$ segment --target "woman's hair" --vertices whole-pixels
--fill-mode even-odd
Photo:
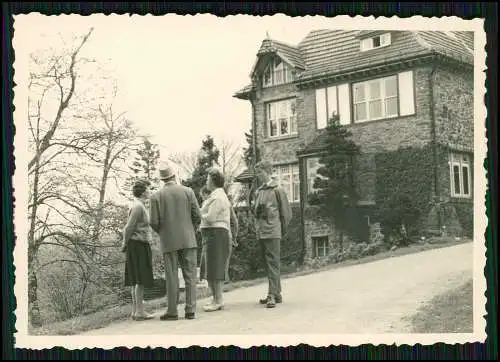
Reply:
[[[224,176],[220,170],[216,168],[212,168],[208,170],[208,174],[212,181],[215,186],[215,187],[220,188],[224,186],[225,180]]]
[[[134,197],[141,197],[146,190],[151,184],[149,180],[139,180],[135,182],[133,186],[133,193]]]
[[[202,196],[211,194],[210,193],[210,191],[207,186],[203,186],[200,190],[200,195]]]

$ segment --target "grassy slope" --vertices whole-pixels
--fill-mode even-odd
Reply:
[[[412,332],[417,333],[473,333],[473,284],[472,279],[462,286],[436,297],[414,315],[410,319],[412,327]]]
[[[98,312],[78,317],[68,320],[45,325],[39,328],[31,328],[29,333],[35,335],[70,335],[104,327],[114,322],[128,318],[130,314],[130,306],[119,305],[115,307],[102,310]],[[365,257],[355,260],[349,260],[316,269],[309,269],[297,271],[290,271],[282,277],[287,278],[314,273],[325,270],[329,270],[352,265],[361,264],[423,251],[433,249],[455,245],[462,243],[471,242],[470,240],[463,240],[458,242],[454,241],[449,241],[439,244],[415,244],[408,247],[400,248],[393,251],[387,251],[371,256]],[[225,287],[225,291],[230,291],[239,288],[251,286],[266,282],[265,278],[252,279],[254,280],[232,282]],[[145,302],[147,310],[154,310],[167,307],[165,298],[153,300]],[[198,290],[198,299],[209,297],[209,291],[204,288]],[[185,295],[181,292],[181,303]]]

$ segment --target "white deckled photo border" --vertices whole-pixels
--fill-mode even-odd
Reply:
[[[111,349],[117,347],[165,348],[174,347],[182,348],[192,346],[212,347],[234,345],[243,348],[262,345],[287,346],[302,344],[317,346],[343,345],[356,346],[364,344],[413,345],[418,343],[425,345],[440,343],[452,344],[461,343],[484,342],[486,338],[486,281],[485,274],[486,256],[485,233],[488,222],[486,214],[485,201],[487,181],[483,163],[487,155],[487,142],[485,128],[487,110],[483,100],[486,92],[485,84],[486,56],[486,34],[484,30],[484,19],[465,20],[457,17],[428,18],[420,16],[413,16],[408,18],[386,17],[339,16],[332,18],[315,16],[322,25],[328,23],[330,28],[345,29],[431,30],[444,31],[450,30],[474,32],[474,211],[473,271],[474,275],[473,292],[473,306],[474,312],[473,333],[467,334],[454,333],[443,334],[307,334],[267,335],[263,334],[247,335],[123,335],[95,336],[37,336],[28,334],[28,309],[27,226],[28,180],[27,163],[29,159],[28,148],[28,128],[26,122],[27,107],[28,61],[25,51],[29,44],[29,38],[16,38],[16,31],[29,23],[32,29],[36,29],[36,23],[43,15],[36,13],[14,16],[14,26],[13,47],[15,52],[14,75],[15,86],[14,91],[14,120],[16,132],[14,139],[15,172],[13,177],[14,201],[14,228],[16,239],[14,252],[15,280],[14,288],[17,306],[15,313],[16,319],[15,348],[41,349],[59,347],[70,349],[96,348]],[[114,14],[107,16],[110,26],[115,18],[130,16]],[[201,28],[205,19],[215,15],[194,15],[199,18]],[[94,17],[104,17],[103,13],[87,16],[90,24]],[[64,17],[81,17],[74,13],[73,15],[58,15]],[[248,18],[249,15],[230,16]],[[279,14],[274,16],[278,18],[286,16]],[[131,15],[136,19],[142,16]]]

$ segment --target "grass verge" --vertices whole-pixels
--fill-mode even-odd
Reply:
[[[102,328],[115,322],[127,319],[130,315],[130,305],[117,305],[119,306],[104,309],[94,313],[81,316],[64,321],[49,324],[35,328],[31,327],[29,331],[30,335],[73,335],[85,332],[90,330]],[[399,248],[393,251],[385,251],[372,256],[369,256],[354,260],[348,260],[318,268],[313,269],[309,268],[300,270],[287,269],[282,277],[283,279],[296,277],[333,269],[354,265],[367,263],[394,257],[460,244],[471,242],[471,240],[463,239],[460,242],[448,240],[442,243],[424,244],[413,244],[407,247]],[[249,287],[267,282],[266,278],[258,278],[256,279],[241,281],[235,281],[225,286],[224,292],[228,292],[235,289]],[[161,298],[144,302],[147,310],[155,310],[167,307],[165,298]],[[210,291],[206,288],[199,288],[197,292],[197,298],[202,299],[210,296]],[[181,293],[181,302],[184,302],[184,293]]]
[[[473,333],[473,284],[472,279],[460,287],[438,296],[433,299],[413,316],[409,318],[411,325],[412,333]]]

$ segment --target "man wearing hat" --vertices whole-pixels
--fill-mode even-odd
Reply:
[[[276,304],[282,302],[280,274],[280,247],[281,239],[285,236],[291,217],[291,210],[287,196],[284,190],[271,178],[272,166],[268,161],[260,161],[255,167],[256,175],[261,185],[257,190],[254,209],[256,224],[256,231],[266,268],[268,279],[268,293],[267,297],[260,300],[260,304],[264,304],[269,308],[274,308]]]
[[[194,191],[190,188],[176,183],[176,176],[171,166],[167,163],[162,163],[159,168],[160,179],[164,182],[164,187],[159,190],[150,198],[150,216],[152,229],[160,235],[160,246],[164,257],[168,307],[166,313],[159,318],[163,320],[178,320],[177,306],[179,289],[178,267],[181,267],[185,283],[186,300],[185,309],[185,319],[195,319],[196,301],[197,257],[197,245],[195,231],[201,220],[200,209]]]

